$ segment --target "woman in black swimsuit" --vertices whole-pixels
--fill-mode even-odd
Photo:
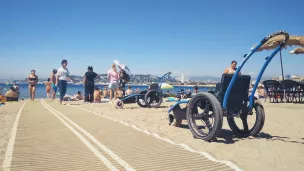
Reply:
[[[39,76],[35,75],[35,70],[32,70],[30,75],[28,76],[29,90],[30,96],[32,101],[34,101],[35,95],[36,86],[38,82],[38,77]]]

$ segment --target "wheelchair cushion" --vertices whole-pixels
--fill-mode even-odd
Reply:
[[[238,75],[238,76],[233,86],[229,95],[227,106],[228,109],[240,109],[246,105],[248,101],[248,93],[250,84],[251,76],[249,75]],[[218,91],[217,97],[221,104],[223,104],[224,97],[227,89],[233,76],[232,74],[223,74],[222,76],[221,83],[219,89],[219,93]]]

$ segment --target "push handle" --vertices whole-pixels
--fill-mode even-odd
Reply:
[[[284,47],[289,39],[289,34],[287,32],[283,31],[277,31],[267,36],[263,39],[262,39],[261,43],[264,44],[269,40],[274,37],[279,35],[283,35],[285,36],[285,40],[284,38],[283,42],[281,42],[281,47]]]

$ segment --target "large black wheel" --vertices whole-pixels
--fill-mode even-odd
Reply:
[[[156,108],[160,107],[160,106],[162,102],[162,98],[163,100],[162,96],[161,92],[160,92],[156,90],[151,90],[147,92],[145,96],[145,100],[147,107],[152,108]]]
[[[136,103],[141,107],[147,107],[145,100],[145,94],[149,91],[143,90],[145,91],[142,91],[138,94],[141,94],[141,96],[136,96]]]
[[[189,128],[195,138],[204,139],[202,140],[208,141],[213,140],[217,137],[220,132],[222,128],[223,120],[223,111],[220,103],[214,95],[210,93],[204,92],[206,93],[201,93],[194,96],[190,101],[188,105],[187,113],[186,114]]]
[[[254,103],[254,109],[250,115],[246,112],[242,112],[236,113],[238,115],[232,114],[228,114],[227,119],[229,126],[233,132],[235,134],[240,137],[244,137],[255,136],[261,131],[264,125],[265,120],[265,116],[264,109],[260,102],[256,99]],[[253,125],[252,127],[249,125]]]

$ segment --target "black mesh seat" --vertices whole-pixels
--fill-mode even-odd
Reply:
[[[229,96],[227,105],[227,109],[230,110],[234,109],[235,110],[239,110],[244,107],[245,103],[247,106],[248,98],[248,94],[251,77],[250,75],[239,75],[236,80],[234,85],[233,86]],[[227,89],[233,76],[234,75],[228,74],[223,74],[222,77],[221,82],[221,86],[219,87],[219,91],[217,95],[217,97],[221,104],[223,104],[224,97]]]
[[[159,89],[159,85],[157,83],[153,83],[149,86],[149,90],[158,90]]]

